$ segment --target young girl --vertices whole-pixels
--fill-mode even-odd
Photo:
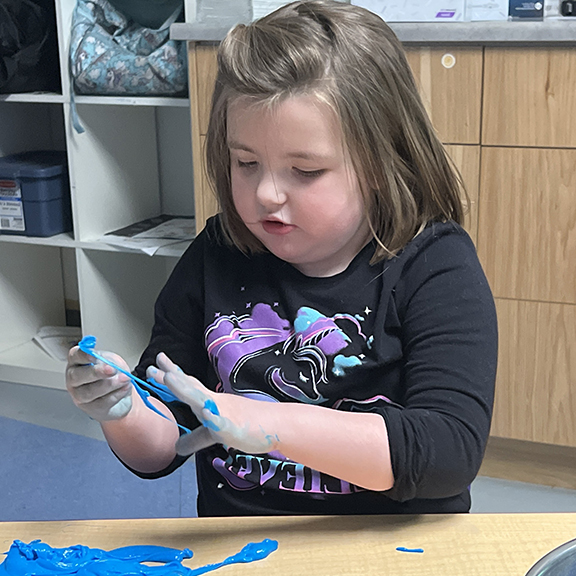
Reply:
[[[496,369],[497,335],[494,302],[471,241],[463,229],[459,181],[427,117],[399,41],[380,18],[364,9],[330,0],[297,1],[248,26],[239,25],[222,41],[207,141],[207,165],[221,208],[180,260],[157,301],[151,341],[134,373],[167,385],[181,401],[152,400],[168,419],[148,410],[123,374],[73,348],[70,356],[66,384],[76,404],[101,423],[110,447],[126,466],[144,478],[160,477],[175,470],[191,453],[196,453],[199,515],[342,514],[465,512],[470,508],[469,486],[479,469],[489,431]],[[175,421],[193,431],[181,437]],[[125,367],[121,357],[104,353]]]

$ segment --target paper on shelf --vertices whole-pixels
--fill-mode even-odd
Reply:
[[[195,236],[195,221],[193,217],[180,217],[165,215],[161,215],[128,226],[124,228],[108,233],[97,240],[101,242],[118,247],[138,250],[152,256],[162,247],[180,242],[193,240]]]
[[[39,329],[37,333],[32,340],[37,344],[53,359],[62,361],[66,361],[70,349],[77,344],[82,337],[81,330],[79,327],[66,327],[44,326]]]

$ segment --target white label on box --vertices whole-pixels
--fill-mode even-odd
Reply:
[[[379,15],[387,22],[420,22],[424,21],[441,22],[464,21],[465,0],[352,0],[352,4],[366,8]]]
[[[21,188],[18,182],[10,180],[0,180],[0,230],[17,231],[25,231],[25,225],[22,199]]]

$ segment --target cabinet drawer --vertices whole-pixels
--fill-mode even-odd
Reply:
[[[483,114],[483,144],[494,145],[557,147],[576,147],[576,117],[574,113],[576,84],[576,49],[568,47],[558,48],[539,48],[486,48],[485,59]]]
[[[576,306],[552,303],[505,300],[496,300],[499,323],[499,359],[495,408],[491,434],[495,436],[567,446],[576,446],[576,390],[573,385],[576,380]]]
[[[496,148],[484,147],[482,151],[478,241],[479,254],[496,297],[557,302],[576,304],[576,203],[575,199],[576,181],[576,150],[562,149]]]
[[[446,149],[449,155],[460,172],[467,191],[469,203],[467,211],[465,215],[464,227],[470,235],[474,242],[477,243],[478,202],[480,147],[476,146],[452,145],[445,145]]]
[[[483,49],[479,47],[471,48],[449,48],[411,47],[406,48],[408,60],[413,72],[423,100],[432,121],[442,141],[446,143],[467,144],[478,144],[480,140],[480,131]]]

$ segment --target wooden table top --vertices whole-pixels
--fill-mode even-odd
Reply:
[[[576,513],[556,514],[468,514],[456,515],[234,518],[113,520],[56,522],[20,522],[0,523],[0,548],[4,553],[15,539],[27,542],[37,538],[53,547],[67,547],[77,544],[109,550],[121,546],[139,544],[192,549],[195,557],[183,563],[191,568],[218,562],[239,551],[248,543],[270,538],[278,541],[279,548],[267,558],[257,562],[224,567],[215,574],[280,576],[302,573],[313,576],[368,575],[469,576],[524,576],[531,566],[547,552],[569,540],[576,538]],[[395,549],[402,546],[408,548],[423,548],[425,553],[400,552]]]

